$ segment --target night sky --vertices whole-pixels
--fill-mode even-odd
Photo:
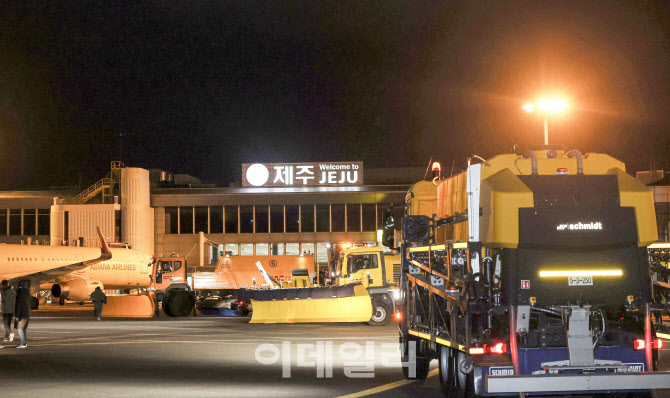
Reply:
[[[108,173],[110,160],[123,160],[128,166],[160,169],[192,175],[221,186],[241,178],[241,164],[255,162],[363,161],[366,167],[425,166],[431,157],[462,169],[467,155],[490,156],[520,146],[541,145],[543,138],[542,118],[524,113],[520,106],[545,94],[565,96],[571,105],[570,111],[549,121],[550,143],[589,152],[606,152],[627,162],[629,171],[648,169],[653,160],[659,168],[670,168],[670,3],[663,1],[390,1],[162,1],[148,2],[3,2],[0,6],[0,189],[42,188],[80,184],[83,189]]]

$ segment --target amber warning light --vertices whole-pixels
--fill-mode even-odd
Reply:
[[[435,184],[437,179],[438,181],[441,177],[441,166],[439,162],[433,162],[432,167],[433,181]]]

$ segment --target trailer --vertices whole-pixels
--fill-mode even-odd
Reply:
[[[401,325],[400,338],[404,377],[412,379],[425,379],[432,359],[438,360],[440,382],[444,395],[452,397],[620,392],[634,397],[650,395],[653,389],[670,388],[670,373],[655,370],[661,341],[657,335],[652,317],[667,308],[654,301],[647,247],[657,239],[653,197],[643,184],[625,172],[625,164],[607,155],[594,153],[583,156],[577,149],[565,153],[560,147],[546,146],[524,151],[500,155],[478,164],[469,164],[465,172],[437,181],[437,215],[405,215],[402,225]]]

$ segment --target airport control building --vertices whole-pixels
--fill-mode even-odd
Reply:
[[[242,255],[274,255],[312,253],[319,264],[327,262],[326,244],[336,242],[379,243],[381,238],[382,212],[393,204],[402,204],[412,184],[425,178],[426,168],[364,169],[363,162],[339,162],[243,164],[241,181],[229,187],[217,187],[200,183],[197,178],[156,170],[126,167],[120,162],[112,162],[110,174],[85,190],[0,191],[0,243],[12,243],[97,246],[96,226],[112,242],[129,243],[133,248],[158,256],[175,253],[186,257],[190,266],[215,264],[221,254]]]

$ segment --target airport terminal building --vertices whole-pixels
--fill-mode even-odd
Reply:
[[[0,192],[0,243],[12,243],[97,246],[96,226],[112,242],[129,243],[133,248],[158,256],[175,253],[187,257],[190,266],[215,264],[221,254],[240,255],[297,255],[303,253],[313,253],[318,264],[327,260],[326,244],[336,242],[381,243],[382,212],[392,205],[402,204],[412,184],[425,178],[425,168],[365,169],[362,162],[346,162],[251,164],[243,164],[241,181],[229,187],[219,187],[203,184],[196,178],[185,175],[173,175],[165,171],[126,167],[120,162],[112,162],[110,174],[84,191],[61,190],[15,191]],[[660,241],[668,241],[668,183],[662,178],[648,181],[655,196]],[[638,178],[643,180],[649,176],[639,172]]]
[[[110,242],[126,242],[134,248],[157,256],[175,253],[186,257],[190,265],[211,265],[224,253],[235,255],[274,255],[312,253],[319,264],[327,261],[326,244],[334,242],[376,243],[381,240],[382,212],[391,205],[404,203],[410,185],[425,178],[425,168],[365,169],[362,162],[347,162],[243,164],[241,182],[225,188],[202,184],[196,178],[154,170],[126,167],[120,162],[112,162],[110,174],[84,191],[45,190],[41,191],[0,191],[0,243],[14,243],[97,246],[96,225]]]

